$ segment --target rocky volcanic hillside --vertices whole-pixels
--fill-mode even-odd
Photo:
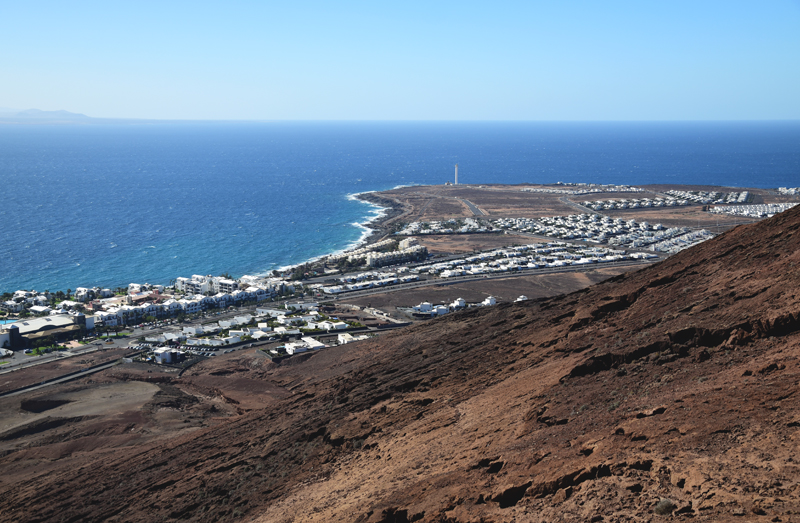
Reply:
[[[94,453],[85,444],[61,466],[49,461],[46,473],[13,483],[2,483],[4,521],[121,521],[202,520],[406,522],[411,521],[653,521],[664,518],[718,521],[800,521],[800,470],[798,466],[800,342],[800,207],[759,224],[742,227],[643,271],[630,273],[576,293],[555,298],[466,311],[371,341],[265,366],[247,357],[205,364],[171,384],[200,399],[218,394],[226,398],[224,378],[258,384],[264,407],[251,403],[220,422],[168,439],[147,440]],[[47,459],[42,449],[65,442],[39,439],[0,458],[3,471],[35,465]],[[60,435],[78,448],[81,432]],[[192,408],[185,402],[172,405],[175,410]]]

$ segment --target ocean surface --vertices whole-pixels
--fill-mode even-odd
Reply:
[[[3,197],[0,207],[0,293],[19,289],[62,290],[93,286],[118,287],[133,282],[168,283],[176,277],[197,274],[260,274],[352,246],[365,237],[364,223],[377,215],[378,209],[351,198],[354,193],[389,189],[398,185],[440,184],[452,179],[454,163],[458,163],[460,183],[519,183],[588,182],[638,185],[660,183],[763,187],[800,186],[800,122],[696,123],[317,123],[169,123],[149,124],[55,125],[0,125],[0,185]]]

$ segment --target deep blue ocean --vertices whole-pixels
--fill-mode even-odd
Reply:
[[[452,179],[454,163],[458,163],[460,183],[517,183],[587,182],[641,185],[657,183],[767,187],[800,186],[800,122],[708,123],[212,123],[173,123],[145,124],[51,125],[0,125],[0,184],[3,196],[0,208],[0,292],[19,289],[54,290],[98,285],[111,288],[134,282],[167,283],[174,277],[228,272],[235,276],[269,271],[351,246],[362,238],[363,228],[356,226],[375,214],[375,208],[347,197],[355,193],[412,184],[440,184]]]

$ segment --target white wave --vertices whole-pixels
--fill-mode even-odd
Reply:
[[[351,225],[362,230],[358,239],[347,244],[344,248],[310,258],[300,263],[281,266],[275,269],[259,272],[254,275],[258,276],[267,276],[271,275],[273,270],[280,272],[288,271],[304,264],[308,264],[313,263],[329,256],[335,256],[358,248],[364,245],[369,237],[374,231],[368,225],[386,216],[390,208],[360,199],[359,195],[374,193],[379,191],[364,191],[360,192],[352,193],[346,195],[346,199],[358,202],[372,207],[364,221],[351,223]],[[418,185],[419,184],[408,184],[406,185],[397,185],[393,189]]]

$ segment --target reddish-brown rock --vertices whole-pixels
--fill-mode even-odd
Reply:
[[[323,351],[276,365],[245,357],[204,364],[172,384],[204,402],[230,398],[227,417],[170,438],[152,438],[74,455],[64,452],[40,474],[16,474],[14,482],[3,481],[3,521],[118,521],[201,520],[405,522],[410,521],[652,521],[664,519],[794,521],[800,512],[798,379],[800,375],[800,207],[759,224],[741,227],[655,266],[561,297],[469,310],[370,341]],[[2,469],[42,464],[33,451],[58,443],[51,439],[27,439],[24,448],[6,450],[0,462]],[[241,403],[252,380],[265,383],[257,388],[258,400]],[[200,407],[187,401],[173,408],[184,413]],[[83,435],[61,432],[58,437],[77,443]],[[221,376],[238,380],[229,395]]]

